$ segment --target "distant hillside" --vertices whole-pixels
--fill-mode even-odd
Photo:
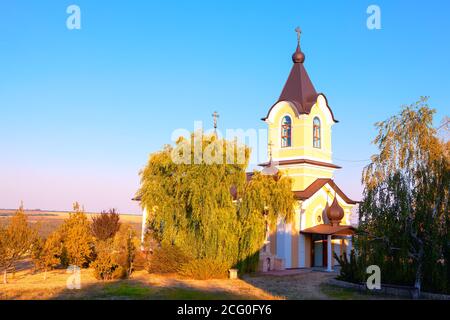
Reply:
[[[41,235],[46,236],[58,228],[69,215],[69,212],[61,211],[54,211],[32,210],[25,210],[26,215],[27,213],[29,223],[37,227]],[[131,225],[136,232],[137,236],[140,237],[141,231],[141,226],[142,216],[134,214],[120,214],[120,218],[122,223],[126,223]],[[0,209],[0,225],[5,224],[8,222],[10,216],[11,216],[15,213],[16,209]],[[93,216],[100,214],[98,213],[86,213],[90,219]]]

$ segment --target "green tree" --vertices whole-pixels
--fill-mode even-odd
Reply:
[[[96,253],[96,259],[91,265],[94,270],[94,274],[96,278],[104,280],[123,278],[129,277],[133,270],[133,264],[135,256],[138,239],[136,237],[134,230],[127,224],[121,226],[113,239],[109,238],[105,240],[97,240],[95,245]]]
[[[372,162],[363,170],[364,196],[360,209],[360,228],[362,233],[357,244],[361,257],[369,264],[378,264],[382,269],[382,274],[385,281],[414,285],[417,295],[423,287],[428,290],[448,292],[450,279],[449,274],[449,192],[450,180],[449,143],[439,139],[432,125],[434,110],[429,108],[426,97],[416,103],[402,109],[401,113],[376,124],[378,134],[374,141],[379,150],[379,154],[372,156]]]
[[[95,249],[96,251],[96,258],[91,265],[95,277],[100,280],[109,280],[113,279],[113,275],[120,266],[118,264],[115,260],[112,250],[113,240],[111,239],[107,239],[102,241],[96,241]]]
[[[273,230],[277,222],[280,217],[289,222],[293,219],[293,209],[295,201],[293,196],[291,179],[280,174],[279,173],[273,176],[264,175],[258,172],[254,172],[251,180],[244,184],[244,188],[242,193],[242,197],[237,203],[237,219],[239,227],[239,247],[238,266],[241,271],[254,271],[257,267],[259,256],[259,251],[266,236],[266,229]]]
[[[115,259],[118,264],[124,268],[127,278],[131,275],[134,269],[133,264],[135,258],[138,245],[138,240],[135,232],[130,225],[124,223],[116,234],[114,238],[113,247],[115,255]]]
[[[64,246],[62,238],[60,232],[54,231],[56,232],[51,233],[45,241],[39,238],[35,243],[33,250],[33,260],[37,269],[40,269],[44,271],[44,280],[48,279],[47,278],[47,271],[52,269],[56,267],[60,264]]]
[[[88,265],[92,258],[93,250],[93,237],[91,231],[91,225],[82,207],[76,202],[73,207],[73,212],[69,214],[69,218],[67,218],[61,226],[59,231],[62,237],[64,246],[63,249],[62,256],[66,256],[67,262],[69,264],[84,267]]]
[[[15,213],[6,227],[0,227],[0,270],[3,271],[3,282],[7,284],[7,274],[10,269],[14,268],[16,263],[25,256],[29,252],[34,241],[37,236],[37,232],[28,225],[27,217],[22,205]]]
[[[153,237],[163,246],[173,245],[190,254],[196,259],[216,259],[220,263],[247,269],[245,261],[251,260],[253,266],[264,240],[266,212],[269,222],[273,223],[278,216],[289,220],[292,216],[294,200],[291,190],[291,182],[288,178],[279,176],[266,176],[256,173],[253,182],[246,183],[246,169],[250,153],[249,148],[236,142],[220,139],[215,135],[205,135],[196,133],[192,135],[190,140],[180,138],[174,146],[166,146],[162,151],[152,154],[147,165],[141,174],[141,187],[138,193],[142,200],[142,205],[150,211],[148,226]]]

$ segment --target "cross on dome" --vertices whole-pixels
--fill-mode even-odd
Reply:
[[[295,30],[295,31],[297,34],[298,45],[300,45],[300,39],[302,31],[300,27],[297,27]]]

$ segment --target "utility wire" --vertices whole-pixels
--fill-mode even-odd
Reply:
[[[334,157],[335,160],[347,162],[367,162],[372,160],[370,159],[356,160],[342,159]]]

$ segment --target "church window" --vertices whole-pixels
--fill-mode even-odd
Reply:
[[[285,116],[282,120],[281,125],[281,147],[291,147],[292,133],[291,119],[289,116]]]
[[[321,148],[321,126],[320,119],[317,117],[315,117],[313,121],[313,147],[316,148]]]

